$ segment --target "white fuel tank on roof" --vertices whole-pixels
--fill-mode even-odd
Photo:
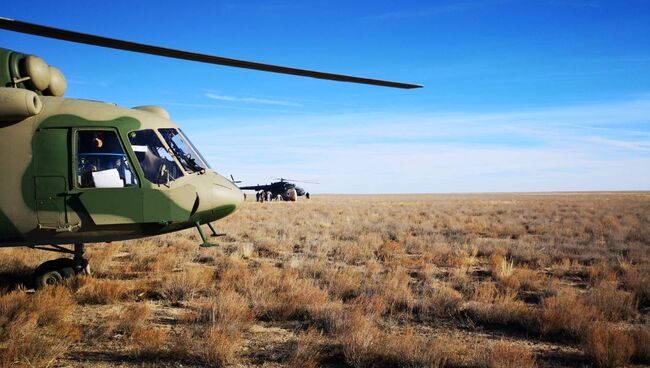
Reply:
[[[132,108],[135,110],[147,111],[165,119],[170,120],[170,116],[168,112],[163,108],[159,106],[151,105],[147,105],[143,106],[137,106]]]

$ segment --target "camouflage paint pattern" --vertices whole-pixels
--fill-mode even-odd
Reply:
[[[0,122],[0,176],[0,246],[24,246],[42,244],[88,243],[136,238],[166,233],[217,220],[234,212],[243,202],[243,193],[227,179],[209,168],[202,173],[188,173],[165,185],[157,185],[146,180],[128,138],[128,133],[135,130],[148,129],[171,128],[178,128],[176,124],[151,112],[123,108],[102,102],[42,96],[43,110],[37,115],[18,121]],[[76,153],[75,132],[82,129],[104,129],[116,131],[139,183],[135,186],[120,188],[79,188],[76,183]],[[0,82],[6,87],[12,74],[10,58],[16,58],[0,48]]]

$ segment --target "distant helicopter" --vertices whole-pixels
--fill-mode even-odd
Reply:
[[[285,201],[296,201],[298,196],[304,196],[308,199],[310,198],[310,194],[303,189],[292,182],[300,182],[305,183],[318,184],[317,182],[296,180],[281,178],[275,178],[279,181],[270,184],[238,187],[241,190],[263,191],[271,193],[271,198],[275,199],[279,196]]]
[[[202,240],[201,246],[211,246],[201,228],[202,223],[209,225],[213,236],[218,236],[211,223],[235,212],[245,200],[242,191],[232,182],[214,171],[164,109],[154,106],[123,108],[110,103],[62,97],[68,87],[63,73],[38,57],[0,48],[0,158],[0,247],[22,247],[71,254],[73,258],[62,258],[46,262],[34,271],[36,288],[59,283],[65,278],[90,271],[84,252],[84,243],[106,242],[152,236],[196,227]],[[285,74],[398,88],[417,88],[422,86],[417,85],[321,72],[226,58],[142,44],[49,27],[0,17],[0,28],[12,31],[98,46],[202,62]],[[74,244],[71,250],[62,244]]]

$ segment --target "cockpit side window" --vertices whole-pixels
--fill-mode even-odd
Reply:
[[[152,128],[143,130],[135,131],[129,133],[129,138],[132,148],[135,153],[146,179],[155,184],[166,184],[170,181],[183,176],[183,173]]]
[[[162,128],[158,130],[169,146],[172,152],[177,158],[185,170],[190,173],[201,172],[205,172],[206,165],[191,147],[177,129],[171,128]]]
[[[76,134],[77,160],[77,185],[82,188],[109,188],[134,186],[138,184],[137,178],[133,171],[125,152],[115,131],[107,130],[78,130]]]

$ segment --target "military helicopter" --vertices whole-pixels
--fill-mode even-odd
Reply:
[[[250,186],[243,186],[238,188],[241,190],[264,191],[270,193],[270,196],[273,200],[279,196],[285,201],[296,201],[298,196],[304,196],[308,199],[310,198],[310,194],[303,189],[292,182],[300,182],[305,183],[318,184],[317,182],[296,180],[281,178],[275,178],[279,181],[270,184]],[[267,198],[262,200],[268,200]]]
[[[202,240],[201,246],[211,246],[200,226],[207,223],[214,237],[218,235],[211,223],[235,212],[245,200],[242,191],[232,182],[213,170],[165,110],[156,106],[120,107],[110,103],[63,97],[67,87],[66,79],[61,71],[38,57],[7,49],[0,49],[0,135],[3,139],[0,149],[0,170],[3,174],[0,185],[0,247],[22,247],[71,254],[73,258],[62,258],[46,262],[34,271],[34,282],[37,287],[60,283],[63,279],[84,273],[90,273],[88,262],[84,257],[84,244],[147,237],[196,227]],[[0,29],[115,49],[228,66],[323,79],[408,89],[422,87],[418,85],[307,70],[221,57],[108,38],[0,17]]]

